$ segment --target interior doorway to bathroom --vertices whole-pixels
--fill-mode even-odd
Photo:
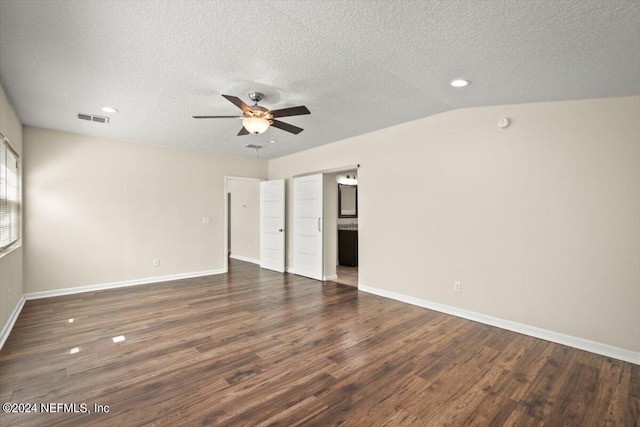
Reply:
[[[357,168],[324,174],[324,223],[325,227],[324,240],[325,279],[345,285],[358,287],[358,267],[359,263],[358,244],[358,220],[361,213],[358,208],[358,193]]]

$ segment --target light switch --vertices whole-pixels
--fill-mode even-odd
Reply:
[[[209,224],[210,222],[210,218],[208,217],[203,217],[202,219],[202,223],[205,224]]]

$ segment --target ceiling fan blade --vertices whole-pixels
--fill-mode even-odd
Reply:
[[[237,135],[237,136],[241,136],[250,134],[248,130],[243,126]]]
[[[272,126],[280,129],[297,135],[298,134],[303,131],[303,129],[293,125],[277,120],[273,120]]]
[[[225,98],[231,102],[239,108],[244,112],[248,111],[252,111],[251,107],[250,107],[237,97],[228,95],[221,95]]]
[[[193,118],[197,119],[201,119],[218,118],[242,118],[242,116],[192,116]]]
[[[281,117],[294,116],[310,114],[310,111],[304,106],[296,106],[298,107],[293,107],[280,109],[276,110],[271,110],[270,112],[274,118]]]

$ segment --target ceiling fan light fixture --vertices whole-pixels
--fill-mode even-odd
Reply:
[[[253,134],[262,134],[268,129],[270,125],[270,121],[263,118],[255,117],[247,117],[242,120],[243,125],[245,129],[249,132]]]
[[[276,119],[284,117],[297,116],[311,114],[306,106],[289,107],[273,110],[269,110],[257,104],[263,95],[259,93],[249,93],[250,98],[257,103],[250,107],[237,97],[229,95],[221,95],[226,99],[242,110],[242,116],[192,116],[196,119],[227,118],[235,118],[242,119],[243,126],[236,136],[242,136],[250,134],[262,134],[271,126],[290,133],[296,135],[303,131],[304,129]]]

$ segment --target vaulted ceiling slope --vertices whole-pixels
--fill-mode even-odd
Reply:
[[[24,125],[118,139],[178,146],[206,151],[255,156],[244,144],[265,145],[260,157],[273,158],[441,112],[462,107],[631,95],[640,94],[640,1],[543,1],[371,1],[109,1],[0,1],[0,80]],[[237,95],[249,104],[248,91],[262,91],[266,96],[260,104],[272,109],[306,104],[312,115],[289,118],[288,122],[305,129],[297,136],[272,128],[260,135],[236,136],[242,123],[234,119],[194,120],[191,115],[233,115],[239,111],[220,94]],[[76,119],[76,112],[111,116],[107,125]],[[463,90],[448,85],[455,78],[466,78],[473,83]],[[101,112],[104,105],[120,110],[115,115]]]

